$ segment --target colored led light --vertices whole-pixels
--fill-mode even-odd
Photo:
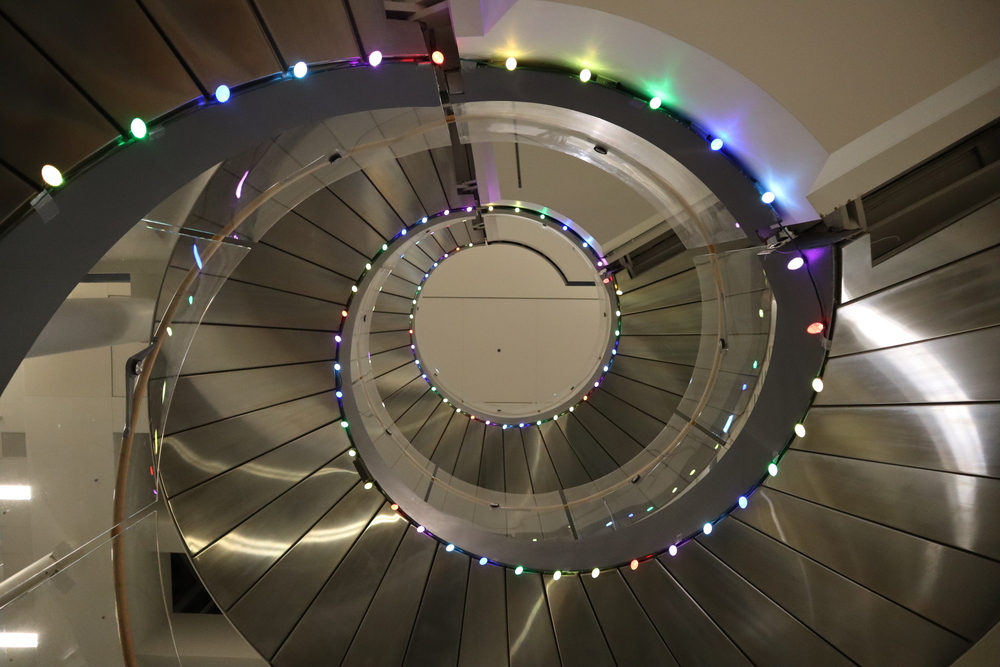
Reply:
[[[817,334],[822,333],[825,327],[822,322],[814,322],[807,327],[807,333],[812,334]]]
[[[744,496],[740,496],[738,500],[738,504],[741,509],[745,509],[748,505],[748,499]]]
[[[394,503],[390,505],[391,510],[396,511],[399,509],[399,505],[395,503]]]
[[[55,187],[62,185],[63,181],[63,177],[59,169],[51,165],[45,165],[41,170],[41,175],[44,182],[49,185]]]
[[[400,234],[404,236],[407,234],[407,230],[405,228],[401,230]]]
[[[216,100],[221,103],[225,103],[229,100],[231,96],[231,92],[228,86],[223,84],[217,87],[215,94]]]
[[[711,150],[716,151],[720,150],[724,146],[723,141],[719,138],[715,138],[711,141],[710,146]]]
[[[147,134],[147,128],[145,122],[139,118],[134,118],[130,124],[130,133],[137,139],[143,139]]]
[[[354,293],[355,293],[358,291],[358,287],[356,285],[352,285],[351,291]]]
[[[188,299],[188,303],[189,305],[193,305],[194,298],[193,295],[189,295]]]
[[[173,335],[172,328],[168,326],[166,331],[168,336],[172,336]]]
[[[795,257],[788,262],[787,267],[790,270],[797,270],[805,265],[805,260],[801,257]]]
[[[588,82],[591,78],[592,74],[590,70],[585,68],[580,71],[580,80],[583,82]]]
[[[382,62],[383,56],[381,52],[376,50],[371,52],[368,58],[368,62],[372,67],[376,67]]]
[[[703,533],[706,535],[712,534],[711,533],[713,529],[713,525],[709,522],[710,523],[705,523],[703,527]]]
[[[455,548],[456,547],[452,544],[448,544],[445,550],[448,552],[453,552]]]
[[[345,420],[342,420],[340,423],[341,427],[346,429],[347,428],[349,427],[349,423]]]
[[[446,216],[450,214],[450,209],[445,209],[442,215]]]
[[[364,484],[364,488],[365,490],[369,490],[373,488],[373,483],[369,481]]]
[[[517,566],[514,571],[516,575],[518,575],[522,574],[524,570],[523,566]]]
[[[342,341],[342,337],[338,334],[334,336],[336,342],[339,343]]]
[[[797,437],[804,437],[806,434],[806,430],[804,426],[800,423],[799,423],[794,426],[794,431]]]
[[[812,387],[814,391],[818,393],[823,391],[824,387],[824,381],[820,378],[815,378],[812,382]]]
[[[517,66],[517,62],[516,58],[512,57],[508,57],[505,62],[505,65],[508,70],[511,71],[515,70]]]
[[[600,569],[595,567],[592,571],[591,574],[592,578],[597,579],[600,574]]]
[[[633,559],[630,564],[630,567],[632,571],[637,570],[638,566],[639,566],[639,562],[637,559]]]
[[[559,580],[560,579],[562,575],[561,571],[555,571],[552,576],[554,581],[555,580]]]
[[[341,370],[341,366],[338,361],[337,363],[334,363],[334,369],[335,371],[339,371]]]
[[[662,102],[661,98],[657,97],[653,97],[649,102],[649,107],[654,110],[660,108]]]
[[[730,414],[724,426],[723,431],[724,433],[728,433],[734,419],[734,415]]]
[[[424,533],[425,531],[425,527],[421,526],[417,526],[416,531],[419,533]]]
[[[757,369],[759,365],[759,364],[758,360],[754,360],[752,366],[753,369]]]
[[[343,309],[341,314],[343,318],[346,318],[348,315],[348,311],[345,309]]]
[[[764,316],[764,311],[763,309],[759,309],[758,314],[760,318],[763,318]]]
[[[773,462],[769,464],[767,469],[768,473],[771,477],[775,477],[778,472],[778,468],[777,464]]]
[[[670,545],[668,549],[668,552],[670,556],[676,556],[678,550],[676,545]]]
[[[421,223],[427,223],[428,221],[428,216],[427,218],[426,216],[421,219]]]
[[[434,51],[431,55],[431,59],[434,64],[441,65],[443,64],[445,59],[444,54],[440,51]]]
[[[767,191],[761,195],[761,201],[766,204],[772,204],[775,200],[775,196],[773,192]]]
[[[238,183],[235,193],[237,199],[241,198],[243,186],[249,174],[249,171],[246,171]]]
[[[292,69],[293,77],[301,79],[306,75],[308,71],[308,65],[304,62],[300,61],[295,64]]]

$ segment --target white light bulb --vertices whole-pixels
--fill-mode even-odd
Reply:
[[[376,67],[382,62],[383,56],[381,52],[376,50],[376,51],[371,52],[368,58],[369,66]]]
[[[710,535],[713,529],[713,525],[710,523],[705,523],[703,527],[703,531],[705,535]]]
[[[516,58],[512,57],[507,57],[505,64],[506,68],[510,71],[513,71],[517,66],[517,62]]]
[[[304,62],[300,61],[293,66],[292,72],[295,77],[300,79],[304,77],[307,73],[308,69],[308,65]]]

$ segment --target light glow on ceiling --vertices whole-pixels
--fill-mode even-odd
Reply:
[[[30,500],[32,496],[31,487],[26,485],[0,485],[0,499],[5,500]]]

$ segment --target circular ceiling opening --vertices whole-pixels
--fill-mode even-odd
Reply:
[[[452,254],[435,268],[419,292],[414,319],[416,353],[429,382],[458,407],[506,422],[550,418],[594,381],[612,342],[613,321],[610,298],[590,258],[576,248],[573,240],[553,229],[515,216],[497,215],[487,217],[487,236],[496,241]]]

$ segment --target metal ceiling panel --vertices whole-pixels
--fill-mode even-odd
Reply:
[[[352,458],[344,454],[260,510],[235,529],[201,552],[194,560],[198,571],[217,604],[223,609],[228,609],[282,556],[299,541],[328,510],[331,505],[335,505],[359,480]]]
[[[559,651],[562,667],[615,667],[615,662],[605,639],[604,634],[587,597],[580,577],[566,576],[557,581],[550,576],[544,576],[546,595]]]
[[[419,242],[418,247],[433,260],[440,261],[446,253],[446,247],[438,239],[435,233],[431,233],[424,239]]]
[[[299,61],[310,63],[357,58],[361,55],[353,34],[345,5],[341,1],[307,0],[253,0],[274,40],[285,64],[289,67]]]
[[[663,429],[667,420],[662,421],[656,419],[607,392],[600,391],[594,393],[588,402],[590,406],[602,414],[622,431],[626,433],[641,447],[647,446]]]
[[[657,560],[642,564],[637,570],[621,569],[627,584],[666,643],[677,661],[683,667],[695,667],[703,665],[723,665],[735,667],[753,667],[752,663],[739,650],[712,620],[666,571]]]
[[[640,444],[606,417],[588,402],[579,404],[573,415],[601,445],[606,452],[612,457],[619,467],[624,465],[641,452],[645,443]]]
[[[481,456],[484,449],[485,429],[485,424],[478,421],[467,420],[468,425],[464,433],[461,449],[453,473],[456,478],[472,484],[478,484]],[[450,429],[446,433],[446,437],[450,437],[453,433]]]
[[[371,330],[373,333],[393,331],[407,331],[411,325],[411,321],[407,315],[392,313],[376,313],[371,313]]]
[[[433,425],[436,430],[438,416],[446,413],[448,417],[447,426],[438,440],[434,442],[432,453],[425,455],[445,472],[453,474],[462,450],[465,434],[471,421],[460,414],[455,414],[449,406],[442,404],[425,427],[414,441],[414,446],[423,453],[426,447],[424,443],[424,431],[428,431],[427,440],[433,440],[433,436],[429,428]]]
[[[294,211],[312,222],[367,257],[373,257],[386,240],[361,217],[328,189],[322,188],[294,207]]]
[[[278,62],[249,5],[245,0],[213,0],[207,3],[200,0],[144,0],[145,5],[181,55],[207,89],[214,92],[220,84],[233,86],[281,71],[283,66]]]
[[[366,667],[372,665],[396,666],[402,664],[420,603],[436,552],[437,542],[413,530],[408,530],[387,571],[342,663],[342,667]]]
[[[65,172],[118,135],[118,130],[107,120],[23,38],[5,21],[0,18],[0,99],[5,100],[0,106],[0,157],[41,187],[40,169],[50,163]],[[1,187],[3,207],[0,211],[0,219],[33,194],[27,186],[3,169]]]
[[[403,222],[378,190],[366,176],[363,172],[355,172],[333,183],[329,187],[338,197],[381,234],[385,239],[392,239],[404,226]]]
[[[955,404],[946,405],[867,406],[863,407],[818,407],[809,413],[806,436],[794,440],[793,448],[814,452],[944,471],[1000,478],[1000,404]]]
[[[293,211],[277,222],[263,237],[263,242],[319,265],[344,276],[349,280],[356,280],[362,273],[368,258],[304,218],[298,215]],[[349,293],[351,283],[349,281],[345,298]]]
[[[230,277],[236,280],[336,303],[342,303],[352,284],[350,279],[263,243],[257,243],[247,256],[236,268]]]
[[[478,486],[488,489],[501,492],[505,492],[505,462],[503,438],[501,429],[495,427],[491,428],[486,427],[482,450],[478,482]]]
[[[406,531],[407,523],[398,515],[385,506],[376,516],[337,568],[333,575],[316,597],[271,662],[276,667],[299,667],[341,664],[356,633],[385,575]]]
[[[443,545],[438,545],[437,550],[410,639],[403,667],[425,667],[430,664],[439,667],[457,667],[468,578],[471,559],[457,552],[446,552]]]
[[[700,334],[702,327],[702,303],[697,303],[674,306],[629,315],[623,313],[622,322],[622,331],[629,335],[658,334]]]
[[[823,637],[859,665],[886,667],[932,667],[949,664],[968,648],[969,642],[895,604],[738,521],[725,521],[711,535],[699,537],[699,542],[775,602]]]
[[[369,350],[373,355],[376,354],[409,346],[410,342],[409,334],[405,331],[399,331],[397,332],[386,332],[371,334],[368,338]]]
[[[972,595],[970,591],[994,591],[1000,589],[1000,563],[966,552],[944,546],[767,488],[761,488],[754,495],[747,509],[738,513],[737,518],[866,587],[970,640],[980,638],[1000,617],[1000,599],[992,595]]]
[[[467,246],[468,243],[473,242],[466,224],[466,223],[460,221],[452,224],[448,228],[449,232],[456,242],[456,246]]]
[[[540,426],[532,427],[538,431],[560,480],[561,488],[570,488],[588,483],[592,479],[564,435],[557,422],[546,422]]]
[[[519,429],[507,429],[501,431],[503,444],[505,490],[509,493],[522,493],[529,494],[533,493],[527,461]]]
[[[392,268],[392,274],[416,285],[421,283],[424,278],[425,271],[406,261],[402,261]]]
[[[398,296],[385,292],[381,292],[378,296],[376,304],[376,308],[378,312],[402,313],[406,314],[410,313],[413,307],[412,299]]]
[[[271,659],[350,549],[375,515],[385,500],[380,494],[357,485],[339,502],[260,579],[228,612],[230,618],[252,645],[264,656]]]
[[[417,285],[395,274],[389,274],[386,278],[381,288],[384,292],[412,300],[417,292]]]
[[[14,21],[125,129],[135,117],[149,121],[201,95],[198,88],[137,3],[129,0],[106,0],[100,3],[76,3],[60,4],[57,10],[48,3],[6,3],[5,10]]]
[[[846,405],[965,402],[970,401],[994,401],[1000,399],[1000,355],[986,352],[1000,348],[1000,326],[892,348],[832,359],[828,362],[824,376],[825,389],[817,398],[816,405]]]
[[[663,335],[645,336],[621,335],[617,353],[632,357],[655,360],[690,366],[694,366],[697,360],[701,341],[701,334],[691,335]]]
[[[613,459],[576,418],[574,413],[556,422],[569,446],[586,470],[591,479],[597,479],[619,468]],[[548,444],[549,438],[547,432],[544,436]]]
[[[258,510],[329,462],[343,451],[329,442],[333,434],[340,430],[338,426],[331,425],[295,440],[241,466],[209,480],[170,499],[171,511],[189,550],[196,554],[227,533]]]
[[[586,576],[580,576],[608,643],[618,665],[634,665],[651,664],[666,667],[676,667],[677,663],[644,611],[625,583],[618,571],[608,571],[596,579]]]
[[[603,393],[607,393],[667,423],[683,397],[628,378],[612,372],[607,374],[601,388]]]
[[[505,569],[506,579],[507,620],[509,660],[510,667],[534,667],[538,665],[559,665],[560,660],[541,574],[529,574],[515,575],[511,569]]]
[[[364,167],[364,171],[372,183],[376,187],[406,226],[410,226],[419,222],[421,218],[429,214],[424,208],[414,188],[396,160],[375,163]]]
[[[447,252],[452,252],[458,247],[458,243],[450,232],[451,226],[441,228],[432,233],[432,235],[440,246]]]
[[[525,455],[531,480],[531,486],[535,494],[545,493],[563,488],[550,457],[538,427],[519,429],[521,436]]]
[[[1,165],[0,166],[0,224],[17,210],[23,204],[29,201],[35,193],[35,189]],[[0,81],[3,81],[3,75],[0,71]],[[0,117],[0,127],[3,127],[3,121]],[[0,157],[4,150],[0,147]]]
[[[767,480],[768,485],[793,495],[923,537],[1000,560],[1000,533],[995,528],[995,518],[1000,512],[1000,480],[932,471],[789,450],[780,464],[790,472]]]
[[[240,282],[230,279],[222,286],[204,317],[206,323],[273,327],[334,332],[340,329],[342,305]]]
[[[336,385],[333,368],[329,363],[321,362],[300,365],[236,371],[194,376],[185,376],[178,379],[171,404],[166,430],[168,435],[213,422],[323,392],[332,392]],[[336,415],[339,419],[339,408],[331,408],[331,416]]]
[[[414,246],[404,256],[408,262],[412,264],[416,267],[423,273],[428,272],[438,257],[431,255],[436,255],[435,247],[426,251],[422,249],[419,242]]]
[[[700,302],[702,297],[699,277],[695,268],[691,269],[639,288],[627,291],[619,299],[622,313],[636,313],[670,306]]]
[[[455,170],[452,160],[451,146],[432,148],[430,153],[444,189],[451,210],[477,205],[474,197],[470,195],[459,195],[457,190]],[[476,238],[472,242],[478,242]]]
[[[373,374],[377,377],[385,374],[406,364],[413,363],[414,359],[411,350],[406,346],[371,355],[370,360]]]
[[[339,418],[340,411],[335,398],[330,392],[292,401],[169,436],[163,439],[159,465],[163,487],[168,498],[260,455]]]
[[[615,361],[612,373],[645,384],[658,388],[678,396],[683,396],[687,389],[692,377],[692,368],[688,366],[627,357],[623,355],[618,355]]]
[[[199,327],[185,358],[182,370],[185,374],[194,374],[325,360],[332,362],[336,355],[335,343],[329,333],[321,332],[237,327],[206,324]]]
[[[420,398],[431,391],[424,380],[418,377],[408,383],[388,397],[384,398],[384,403],[388,412],[390,417],[394,420],[399,419],[401,415],[411,408]]]
[[[407,364],[376,379],[376,387],[380,395],[384,397],[390,396],[404,386],[420,376],[419,370],[415,364]]]
[[[443,405],[439,396],[433,392],[427,391],[415,404],[396,420],[396,424],[400,431],[406,439],[412,441],[415,436],[424,426],[431,414]]]
[[[505,583],[505,569],[491,566],[482,567],[470,566],[459,657],[459,667],[508,667],[508,640]]]
[[[680,548],[677,557],[660,557],[661,562],[685,590],[755,665],[803,665],[803,657],[808,656],[809,667],[852,667],[853,663],[703,548],[696,540]],[[774,575],[782,574],[775,570]]]
[[[400,166],[417,194],[427,215],[431,215],[449,208],[437,171],[428,151],[421,151],[397,158]]]

